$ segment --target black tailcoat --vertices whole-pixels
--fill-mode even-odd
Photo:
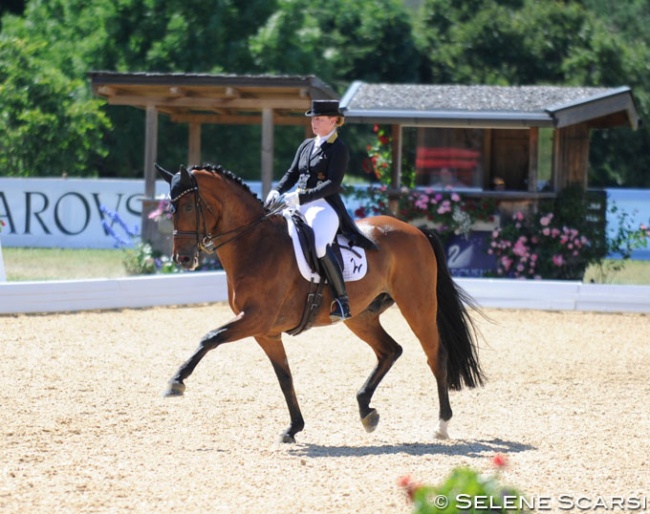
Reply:
[[[375,249],[376,245],[361,233],[347,211],[340,195],[341,184],[349,162],[349,151],[336,132],[313,153],[315,138],[306,139],[298,148],[291,166],[279,182],[276,188],[281,195],[297,185],[301,205],[322,198],[326,200],[335,210],[339,218],[339,231],[350,239],[352,243],[367,249]]]

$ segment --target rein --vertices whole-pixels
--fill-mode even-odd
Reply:
[[[198,248],[206,253],[211,254],[220,248],[242,237],[256,226],[271,216],[280,212],[284,207],[284,205],[280,205],[249,224],[244,225],[220,234],[214,236],[207,232],[206,227],[205,215],[203,213],[202,206],[203,204],[216,220],[215,215],[208,203],[203,199],[199,192],[195,177],[191,175],[193,181],[194,187],[186,190],[170,200],[172,204],[190,192],[194,194],[194,199],[196,215],[196,231],[184,231],[174,230],[172,234],[175,237],[191,237],[196,238]],[[216,241],[229,236],[233,236],[232,237],[215,245]],[[199,228],[203,220],[203,238],[199,232]]]

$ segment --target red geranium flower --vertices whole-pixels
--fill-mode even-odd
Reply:
[[[507,458],[505,455],[501,454],[497,454],[493,457],[492,461],[493,465],[498,468],[504,468],[507,466],[508,462]]]

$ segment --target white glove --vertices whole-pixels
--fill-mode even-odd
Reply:
[[[285,193],[283,200],[285,204],[288,208],[293,208],[293,209],[297,208],[300,204],[299,195],[297,192],[291,192],[286,194]]]
[[[277,202],[280,197],[280,193],[276,190],[272,189],[268,194],[265,201],[264,205],[265,207],[269,207],[275,203]]]

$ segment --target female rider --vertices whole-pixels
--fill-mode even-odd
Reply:
[[[334,296],[330,311],[330,319],[335,322],[347,319],[351,316],[345,284],[339,263],[331,246],[337,232],[342,232],[352,243],[367,249],[376,249],[374,243],[361,234],[346,209],[339,193],[341,185],[349,160],[349,152],[347,147],[338,136],[337,128],[343,125],[344,117],[339,108],[339,102],[335,100],[313,100],[311,109],[304,114],[311,118],[311,128],[316,137],[304,140],[298,148],[291,166],[274,189],[270,191],[266,199],[265,205],[270,206],[278,200],[281,194],[285,194],[284,201],[288,208],[294,208],[300,212],[314,232],[316,253]],[[286,193],[296,185],[296,190]]]

